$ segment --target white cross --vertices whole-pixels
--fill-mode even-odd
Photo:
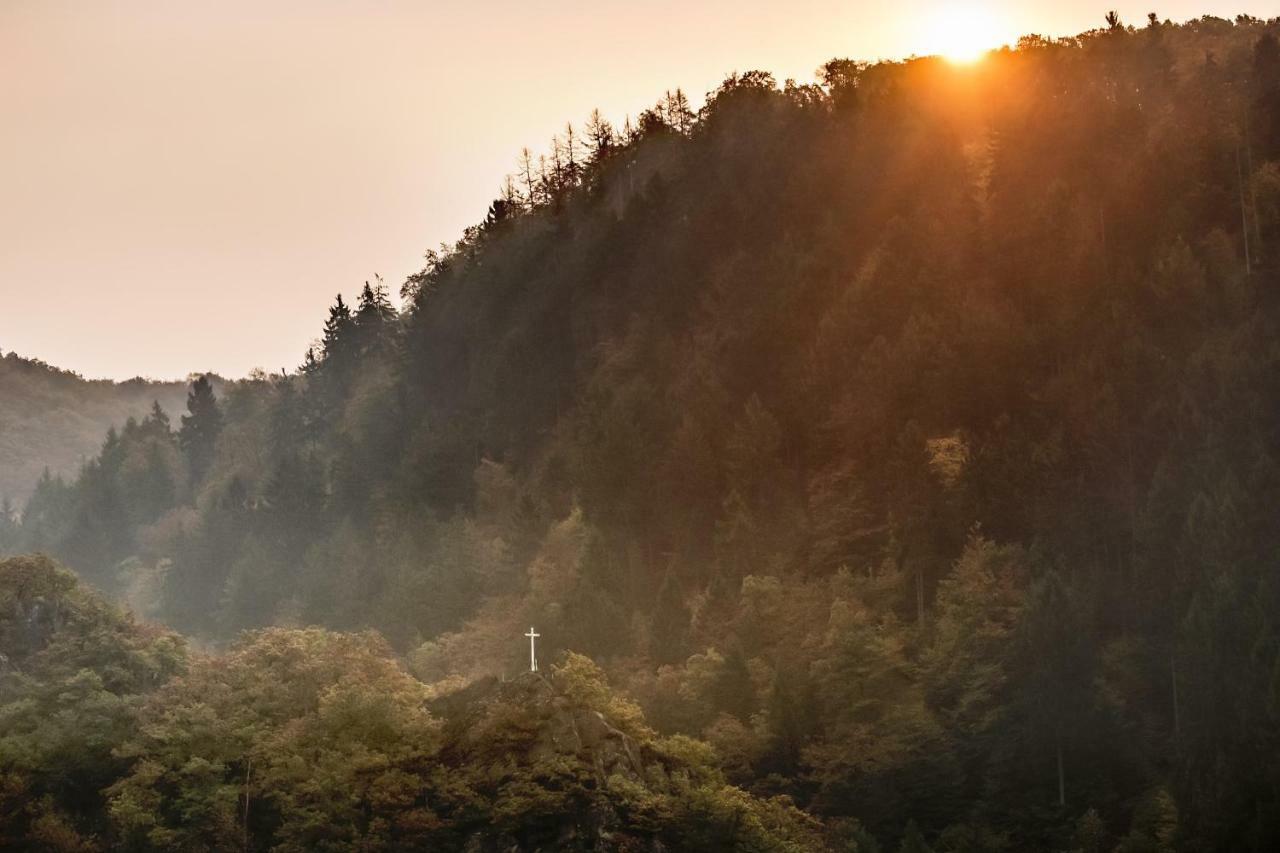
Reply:
[[[528,633],[524,635],[530,639],[530,672],[537,672],[536,645],[536,639],[541,635],[537,633],[531,625]]]

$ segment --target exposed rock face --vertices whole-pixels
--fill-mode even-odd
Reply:
[[[644,777],[644,767],[639,758],[639,749],[629,736],[609,723],[599,711],[574,706],[568,698],[556,694],[550,682],[536,673],[529,673],[504,686],[511,702],[534,709],[544,722],[529,756],[535,761],[552,759],[555,755],[568,754],[588,761],[601,785],[610,775],[619,774],[639,781]]]

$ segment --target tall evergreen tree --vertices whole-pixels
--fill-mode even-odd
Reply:
[[[204,480],[213,461],[218,437],[222,429],[223,415],[208,376],[203,374],[192,383],[187,402],[188,414],[182,416],[178,438],[179,444],[185,455],[190,473],[192,490],[196,489]]]
[[[354,324],[354,317],[351,310],[344,301],[342,295],[338,294],[330,310],[324,326],[320,350],[320,360],[325,363],[336,363],[344,361],[348,358],[350,339]]]

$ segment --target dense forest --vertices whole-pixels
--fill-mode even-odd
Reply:
[[[181,407],[187,390],[185,382],[155,382],[138,378],[123,382],[88,379],[12,352],[0,353],[0,474],[0,503],[7,499],[11,514],[18,514],[45,468],[54,476],[73,477],[82,463],[100,452],[104,433],[112,426],[124,424],[129,417],[142,418],[155,402],[171,412]]]
[[[1264,851],[1280,849],[1280,78],[1280,21],[1210,19],[1173,25],[1156,17],[1059,40],[1030,36],[978,63],[828,61],[810,86],[753,71],[729,76],[696,112],[679,90],[618,128],[596,113],[537,157],[526,150],[484,219],[404,283],[398,312],[381,280],[336,303],[296,373],[255,376],[222,390],[201,378],[172,422],[163,407],[111,434],[74,481],[41,480],[22,513],[0,519],[0,552],[44,552],[74,570],[79,582],[43,558],[14,558],[0,566],[0,831],[6,844],[44,848],[359,850],[416,848],[485,850]],[[132,621],[83,584],[190,639]],[[528,673],[527,626],[541,632],[542,673]]]

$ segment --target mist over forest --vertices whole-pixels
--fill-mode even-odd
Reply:
[[[0,504],[7,503],[8,513],[18,515],[47,467],[51,477],[74,478],[81,464],[99,453],[106,430],[123,424],[128,418],[143,418],[157,401],[166,411],[178,411],[184,404],[187,387],[185,382],[160,382],[137,378],[122,382],[89,379],[13,352],[0,352],[0,475]]]
[[[596,114],[567,126],[546,151],[524,150],[485,217],[400,285],[401,311],[379,278],[336,298],[296,370],[145,389],[145,404],[58,402],[96,430],[95,450],[73,474],[40,477],[31,464],[68,468],[9,420],[36,417],[36,405],[0,386],[0,490],[26,476],[29,499],[0,513],[0,847],[17,850],[922,851],[1276,851],[1280,842],[1280,20],[1206,18],[1177,25],[1155,17],[1059,40],[1032,36],[967,66],[932,57],[893,62],[827,61],[808,85],[753,70],[728,76],[697,111],[678,89],[619,126]]]

